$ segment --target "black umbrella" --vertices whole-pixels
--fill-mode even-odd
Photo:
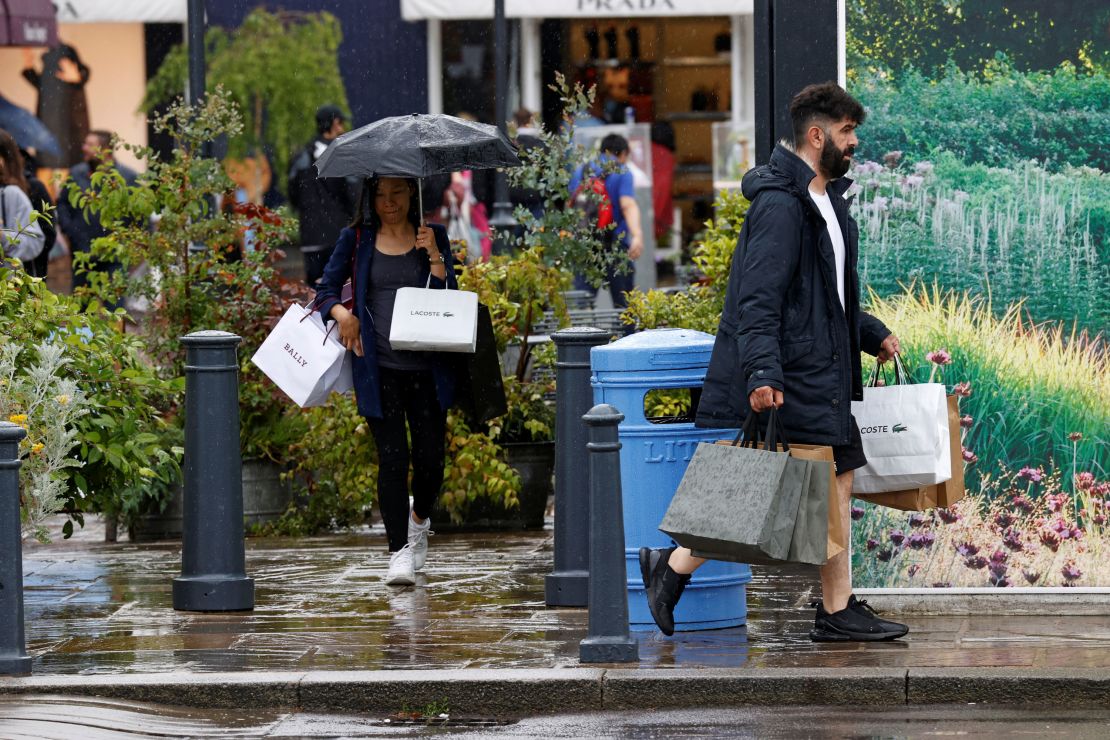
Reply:
[[[47,153],[60,156],[61,151],[57,140],[44,123],[30,112],[12,103],[0,94],[0,128],[8,132],[22,149],[34,149],[39,153]]]
[[[495,126],[473,122],[443,114],[413,114],[382,119],[339,136],[315,162],[319,177],[412,177],[417,178],[463,170],[521,166],[515,147]]]

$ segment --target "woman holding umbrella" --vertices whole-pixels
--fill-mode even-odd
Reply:
[[[416,180],[407,178],[375,177],[365,179],[353,223],[342,231],[319,284],[315,304],[325,318],[337,322],[341,341],[355,356],[353,375],[358,411],[367,419],[379,453],[378,499],[388,538],[390,561],[386,584],[396,586],[415,585],[415,572],[423,567],[427,552],[431,509],[441,489],[444,469],[446,411],[454,400],[454,369],[436,353],[392,350],[389,340],[396,291],[403,287],[457,288],[449,242],[443,225],[422,226]],[[345,306],[341,298],[343,286],[350,279],[354,301]],[[412,469],[412,504],[410,510],[408,485],[410,462]]]
[[[426,558],[430,511],[443,483],[446,411],[454,399],[454,366],[439,354],[393,351],[388,341],[396,290],[406,286],[457,289],[447,231],[442,225],[424,226],[419,178],[471,169],[520,166],[515,147],[498,128],[445,115],[414,114],[383,119],[338,136],[315,162],[318,177],[359,177],[365,180],[354,221],[341,234],[318,287],[316,306],[326,319],[338,322],[342,342],[356,354],[352,376],[359,412],[368,419],[379,452],[378,496],[391,554],[387,585],[412,585]],[[353,302],[345,307],[341,301],[342,286],[350,277]],[[407,478],[411,461],[413,508],[408,505]],[[412,448],[407,444],[406,421],[411,432]]]

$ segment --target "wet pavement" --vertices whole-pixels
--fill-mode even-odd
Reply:
[[[5,738],[105,740],[109,738],[163,737],[411,737],[448,736],[454,738],[597,738],[606,737],[665,738],[909,738],[948,735],[988,737],[1105,738],[1110,710],[997,708],[982,706],[932,706],[871,709],[865,712],[837,707],[738,708],[578,713],[516,719],[457,718],[446,712],[428,717],[395,715],[333,714],[289,711],[193,709],[137,702],[69,697],[0,698],[0,727]]]
[[[545,608],[542,581],[553,565],[551,532],[437,535],[432,538],[428,565],[417,586],[400,590],[383,585],[387,562],[381,528],[334,537],[248,540],[246,572],[256,580],[256,609],[252,612],[220,614],[183,613],[172,610],[171,583],[180,570],[180,543],[107,544],[98,541],[101,530],[93,524],[73,540],[44,545],[25,543],[24,559],[27,638],[35,676],[193,672],[515,668],[565,668],[578,666],[578,644],[586,632],[586,610]],[[893,643],[813,644],[807,639],[813,612],[806,606],[816,586],[815,568],[758,569],[749,590],[749,622],[746,628],[677,634],[669,639],[656,632],[634,633],[640,642],[640,667],[815,668],[928,668],[935,667],[1110,668],[1110,622],[1104,617],[1053,616],[907,617],[912,630],[909,639]]]

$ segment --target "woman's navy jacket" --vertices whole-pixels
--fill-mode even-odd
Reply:
[[[353,356],[352,374],[358,410],[363,417],[382,418],[380,375],[376,354],[376,340],[373,322],[367,301],[367,287],[370,282],[371,264],[375,254],[376,232],[369,227],[346,228],[341,231],[332,255],[318,284],[317,294],[314,302],[325,321],[331,321],[330,312],[333,306],[340,302],[342,288],[352,273],[352,254],[353,258],[355,312],[360,322],[360,331],[364,353],[364,357]],[[430,353],[437,398],[443,411],[448,409],[454,401],[455,371],[452,362],[440,353]],[[458,289],[447,231],[442,225],[430,224],[446,270],[446,282],[431,275],[430,288]],[[431,266],[426,254],[421,251],[421,284],[428,280]]]

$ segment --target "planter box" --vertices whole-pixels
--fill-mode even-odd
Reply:
[[[544,525],[544,516],[549,498],[554,492],[553,478],[555,450],[553,441],[542,442],[510,443],[503,444],[509,465],[522,477],[522,486],[519,496],[520,508],[510,509],[485,501],[477,501],[472,503],[464,521],[458,525],[452,522],[448,513],[437,504],[432,513],[433,528],[438,532],[518,530],[542,529]]]
[[[263,460],[246,460],[242,466],[242,479],[245,528],[274,520],[284,512],[292,501],[292,490],[290,484],[280,479],[281,465]],[[181,538],[183,529],[183,507],[182,488],[178,486],[174,495],[169,501],[164,511],[159,514],[147,514],[142,516],[131,529],[129,533],[131,541],[146,541]]]

